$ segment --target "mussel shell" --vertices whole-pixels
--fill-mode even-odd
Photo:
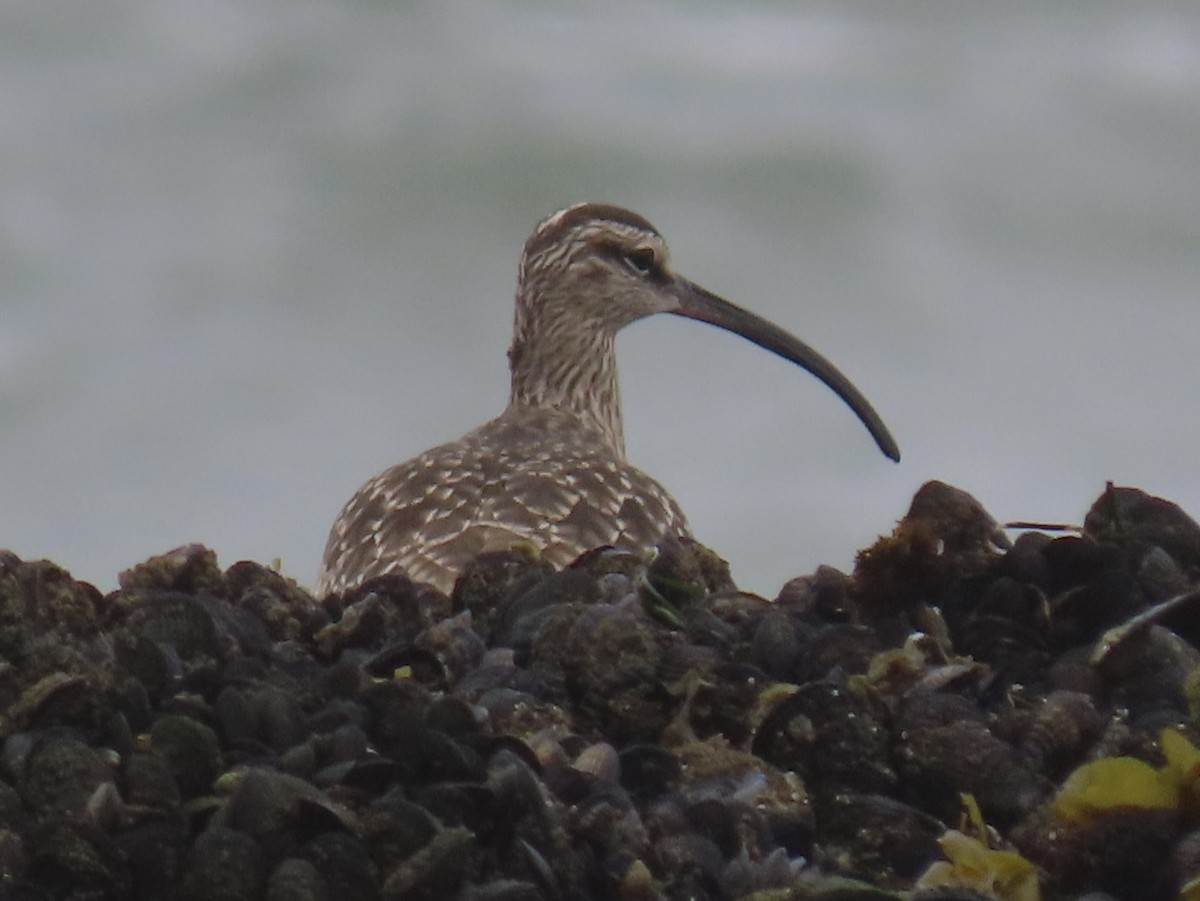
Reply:
[[[829,789],[840,787],[869,791],[886,789],[895,783],[896,777],[889,760],[891,738],[886,708],[868,696],[833,682],[810,682],[785,698],[764,718],[753,739],[752,751],[769,762],[784,769],[797,771],[807,782]]]

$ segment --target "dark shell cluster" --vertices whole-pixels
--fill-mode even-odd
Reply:
[[[245,561],[222,571],[210,550],[185,546],[120,574],[120,588],[106,597],[49,562],[26,562],[0,551],[0,899],[252,899],[298,901],[590,899],[1005,899],[1200,898],[1200,527],[1173,503],[1110,485],[1075,531],[1023,530],[1013,543],[975,499],[943,483],[927,483],[892,533],[860,553],[853,575],[826,568],[788,582],[774,601],[738,591],[721,559],[697,544],[668,543],[651,559],[603,548],[556,572],[523,547],[475,559],[448,597],[399,575],[378,578],[342,596],[317,599],[272,569]]]

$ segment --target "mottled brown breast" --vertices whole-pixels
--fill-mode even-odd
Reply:
[[[331,531],[317,588],[319,594],[342,591],[374,576],[400,571],[449,593],[464,565],[481,552],[506,549],[519,541],[532,542],[554,566],[564,566],[589,549],[603,545],[637,548],[655,545],[665,535],[688,535],[687,523],[677,504],[659,484],[615,454],[603,440],[571,415],[538,408],[510,407],[507,412],[456,442],[438,446],[373,478],[347,503]]]

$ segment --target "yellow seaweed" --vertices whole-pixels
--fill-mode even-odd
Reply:
[[[1161,772],[1177,786],[1184,804],[1193,808],[1200,806],[1200,751],[1180,732],[1170,729],[1163,729],[1160,734],[1160,744],[1167,762]]]
[[[945,887],[966,888],[1002,901],[1039,901],[1040,894],[1036,872],[1031,862],[1016,852],[989,849],[983,842],[955,830],[948,830],[938,841],[946,860],[934,863],[919,878],[914,886],[915,890]]]
[[[1070,774],[1053,800],[1052,811],[1059,820],[1075,823],[1088,823],[1106,811],[1116,808],[1177,809],[1180,799],[1180,784],[1170,771],[1170,765],[1160,770],[1137,758],[1123,756],[1111,758],[1102,758],[1082,765]]]

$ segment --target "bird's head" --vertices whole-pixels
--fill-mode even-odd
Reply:
[[[514,335],[509,354],[514,374],[536,358],[545,375],[557,381],[570,380],[580,357],[597,354],[601,346],[610,355],[612,339],[621,328],[641,318],[664,312],[705,322],[739,335],[811,372],[839,395],[860,418],[886,456],[899,460],[898,446],[869,402],[831,362],[790,333],[671,271],[665,239],[651,223],[636,213],[607,204],[581,203],[561,210],[544,219],[526,242],[519,269]]]

